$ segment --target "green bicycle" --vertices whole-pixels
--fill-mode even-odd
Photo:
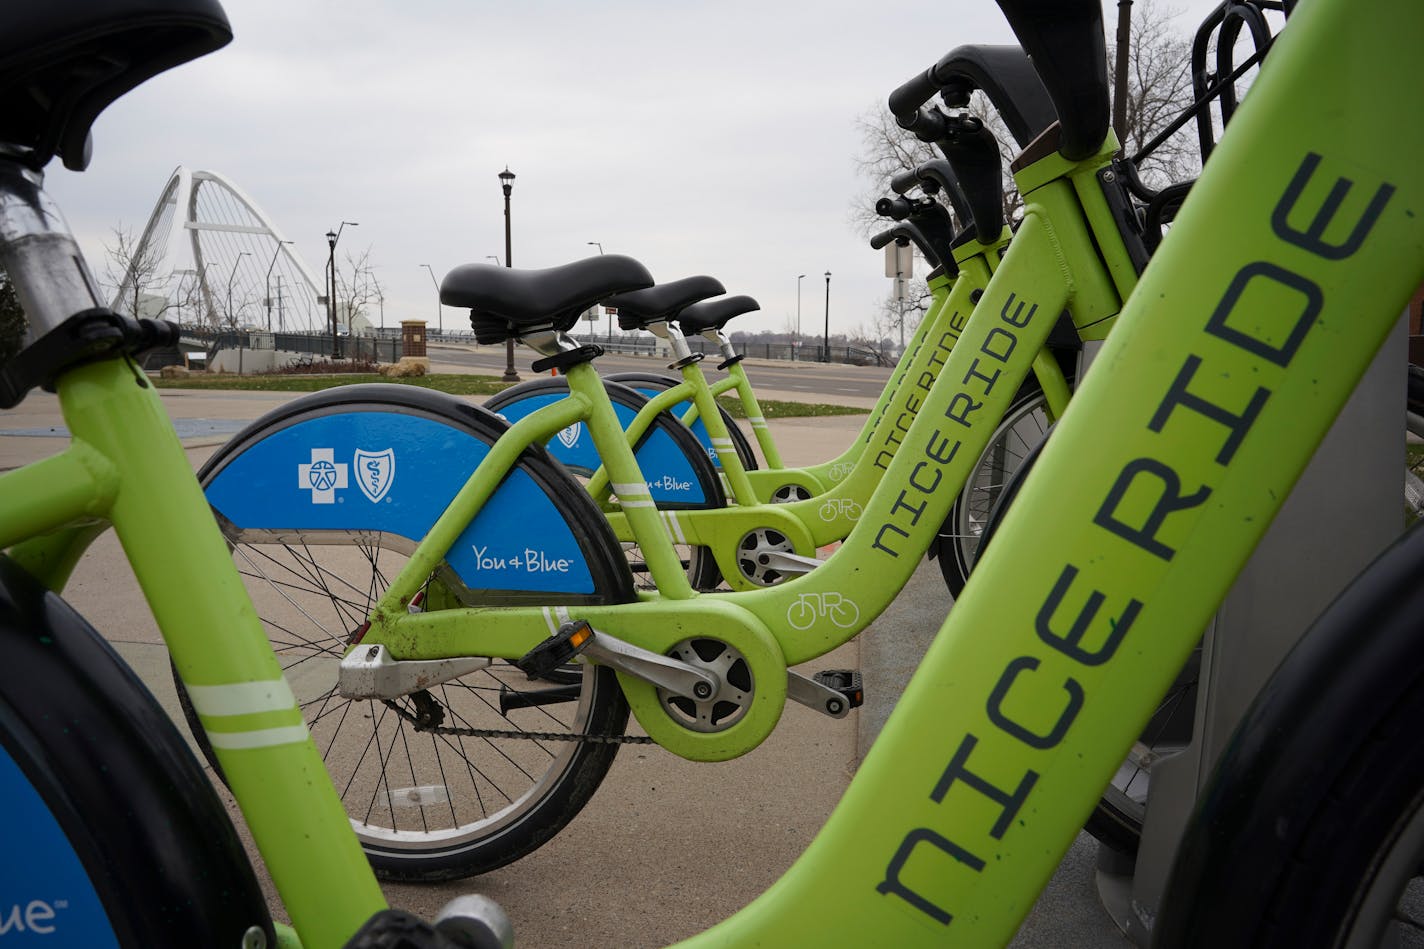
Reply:
[[[1342,87],[1306,82],[1332,52],[1373,88],[1420,88],[1413,48],[1424,31],[1418,9],[1399,1],[1364,19],[1342,3],[1323,0],[1297,13],[1107,342],[916,677],[826,829],[784,880],[744,911],[690,944],[836,942],[855,937],[899,944],[1003,945],[1068,844],[1201,628],[1422,275],[1424,176],[1367,143],[1383,112]],[[70,93],[25,101],[83,103],[73,116],[44,111],[7,133],[20,160],[5,165],[0,259],[21,287],[32,329],[24,359],[3,368],[8,404],[39,383],[55,384],[76,442],[56,458],[0,475],[0,544],[5,550],[6,627],[35,635],[36,656],[65,643],[45,682],[77,682],[78,652],[100,655],[41,610],[104,521],[116,526],[188,685],[200,687],[200,712],[295,927],[274,927],[255,909],[209,875],[242,859],[210,852],[188,883],[237,907],[230,916],[198,908],[177,919],[148,894],[112,890],[136,865],[83,865],[123,942],[134,945],[271,944],[341,946],[375,913],[374,930],[394,927],[265,642],[151,389],[122,352],[157,341],[159,330],[102,313],[36,173],[57,146],[70,164],[83,167],[86,123],[125,86],[87,87],[95,72],[49,79]],[[1351,709],[1329,736],[1269,709],[1247,725],[1276,724],[1310,742],[1284,760],[1307,769],[1266,786],[1226,770],[1212,800],[1254,802],[1246,826],[1292,831],[1258,837],[1264,874],[1222,881],[1254,920],[1258,906],[1306,906],[1299,919],[1273,917],[1270,938],[1293,945],[1320,945],[1387,920],[1400,878],[1382,868],[1418,866],[1411,832],[1424,775],[1390,743],[1358,740],[1417,727],[1417,566],[1422,556],[1417,529],[1343,608],[1354,620],[1310,639],[1290,664],[1313,675],[1272,685],[1286,708]],[[1054,4],[1052,18],[1017,24],[1022,41],[1051,72],[1062,118],[1059,161],[1073,168],[1102,143],[1100,12],[1095,4]],[[198,42],[178,56],[173,34],[121,10],[134,33],[90,31],[58,48],[139,63],[127,84],[221,42],[226,23],[207,5]],[[16,703],[7,680],[3,741],[10,757],[72,755],[61,773],[93,788],[98,774],[86,729],[47,727],[43,704]],[[400,602],[393,627],[432,648],[445,611],[479,625],[503,610],[425,610]],[[123,824],[84,810],[53,839],[115,840]],[[149,754],[163,725],[148,718],[113,753],[163,769]],[[740,608],[715,595],[679,603],[685,613],[733,619]],[[21,50],[55,50],[55,32],[5,30]],[[308,484],[339,484],[337,460],[308,456]],[[171,821],[195,804],[135,785]],[[1394,133],[1404,155],[1418,151],[1424,130],[1411,118]],[[905,443],[936,451],[942,409]],[[1182,899],[1160,917],[1209,922],[1201,904]],[[1012,250],[996,275],[1026,295]],[[574,603],[566,608],[618,629],[613,612]],[[990,286],[982,299],[998,319],[1009,294]],[[1323,864],[1292,860],[1306,841],[1331,858]],[[1224,945],[1259,945],[1258,932],[1222,932]],[[1388,648],[1360,648],[1362,616]],[[637,276],[622,261],[581,279]],[[406,923],[410,937],[438,947],[441,935]],[[895,566],[894,548],[867,553],[867,564]],[[925,455],[919,483],[945,468]],[[172,848],[150,848],[150,858],[171,867]],[[1222,877],[1242,868],[1230,862],[1205,865]],[[127,687],[138,706],[153,708],[145,692]],[[1331,820],[1342,809],[1369,822]],[[1333,824],[1344,837],[1311,832]],[[1032,5],[1004,3],[1014,17]]]
[[[542,355],[535,368],[561,370],[570,393],[508,426],[463,405],[387,387],[327,390],[256,422],[204,466],[202,481],[365,847],[381,874],[394,878],[449,878],[503,865],[540,845],[568,821],[596,787],[623,738],[624,699],[649,739],[691,760],[724,760],[755,748],[774,728],[787,698],[840,718],[857,693],[853,676],[810,678],[787,671],[846,642],[877,617],[912,574],[1030,370],[1059,367],[1043,348],[1066,309],[1082,338],[1103,338],[1137,274],[1095,177],[1116,150],[1109,142],[1083,162],[1048,157],[1020,172],[1029,213],[991,278],[985,255],[997,256],[1004,234],[962,244],[959,276],[945,301],[939,384],[919,389],[854,476],[879,482],[860,506],[845,542],[805,576],[771,586],[695,596],[674,543],[709,547],[724,575],[733,576],[746,545],[774,529],[803,557],[839,533],[816,513],[829,499],[715,510],[659,511],[591,361],[596,354],[561,335],[579,312],[610,294],[605,275],[647,280],[629,259],[605,256],[545,271],[522,272],[476,264],[455,270],[442,284],[446,303],[471,308],[477,336],[487,343],[515,335]],[[578,422],[594,437],[618,511],[596,512],[591,502],[605,490],[557,479],[535,449]],[[924,112],[929,134],[983,161],[980,174],[997,167],[997,147],[982,126]],[[657,591],[631,589],[621,544],[636,540]],[[573,664],[568,639],[586,627],[596,631],[583,651],[597,665]],[[674,286],[651,309],[674,309],[690,291]],[[887,555],[890,565],[870,571],[868,562]],[[197,733],[204,717],[198,708],[188,715]]]

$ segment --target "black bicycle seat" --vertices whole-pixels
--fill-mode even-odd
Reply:
[[[704,301],[690,305],[681,311],[678,317],[679,326],[685,335],[693,335],[709,329],[721,329],[731,319],[742,314],[759,310],[759,303],[749,295],[734,295]]]
[[[487,264],[466,264],[451,270],[440,284],[440,302],[471,309],[471,324],[479,344],[497,343],[532,330],[550,327],[566,333],[584,311],[609,294],[647,287],[654,282],[644,265],[629,256],[611,254],[596,256],[556,267],[536,270],[504,268]]]
[[[997,0],[1025,52],[1029,55],[1054,104],[1059,124],[1057,135],[1058,151],[1069,160],[1082,160],[1097,151],[1107,135],[1110,111],[1101,0]]]
[[[89,162],[89,131],[95,119],[111,103],[150,77],[226,45],[233,34],[218,0],[15,0],[0,5],[0,142],[26,149],[28,162],[38,169],[58,154],[67,168],[81,172]]]
[[[719,280],[705,275],[698,275],[610,297],[599,301],[606,307],[616,308],[621,330],[645,329],[648,324],[668,320],[693,303],[725,293],[725,288]]]

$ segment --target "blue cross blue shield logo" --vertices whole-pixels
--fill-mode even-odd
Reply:
[[[394,480],[395,466],[395,458],[393,449],[372,452],[361,450],[355,452],[353,467],[355,469],[357,485],[363,494],[373,503],[379,502],[388,492]]]
[[[299,488],[311,491],[311,502],[317,504],[335,504],[335,491],[346,488],[348,483],[348,465],[334,462],[334,450],[329,448],[311,449],[311,462],[299,464]]]

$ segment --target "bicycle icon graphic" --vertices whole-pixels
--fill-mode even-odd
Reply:
[[[844,629],[852,628],[859,621],[860,611],[855,603],[836,592],[800,594],[788,610],[787,621],[792,628],[801,631],[808,629],[820,618],[828,619],[835,626]]]
[[[849,475],[853,468],[853,464],[844,462],[840,462],[831,466],[828,472],[828,476],[832,482],[839,482]]]
[[[828,498],[817,510],[822,520],[829,523],[841,518],[845,518],[852,521],[858,520],[863,512],[862,506],[851,499],[845,498]]]

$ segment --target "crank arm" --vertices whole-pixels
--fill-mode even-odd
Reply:
[[[851,709],[858,704],[848,700],[842,691],[828,686],[810,677],[788,669],[787,698],[834,718],[838,719],[846,717]]]
[[[490,666],[493,660],[483,657],[463,657],[435,660],[396,660],[391,658],[385,645],[358,646],[341,660],[338,675],[338,690],[342,696],[355,699],[391,699],[423,690]]]
[[[816,558],[799,555],[790,552],[770,550],[759,555],[766,558],[764,567],[776,570],[788,576],[804,576],[820,566],[822,562]]]
[[[630,674],[677,695],[698,700],[705,700],[716,693],[719,684],[712,675],[684,663],[621,640],[604,631],[597,630],[580,654],[596,662]]]

